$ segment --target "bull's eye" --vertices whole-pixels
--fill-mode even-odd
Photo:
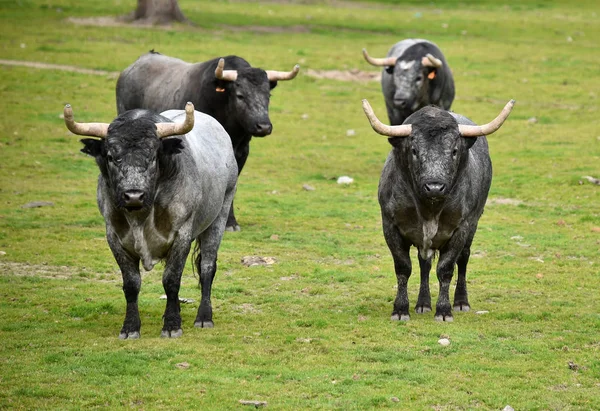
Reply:
[[[457,155],[457,151],[458,152],[457,148],[454,148],[452,152],[452,155],[454,159]]]
[[[418,75],[416,78],[416,82],[421,82],[423,81],[423,77],[422,75]]]
[[[417,150],[414,148],[412,148],[412,153],[413,157],[415,157],[416,159],[417,155]]]
[[[244,100],[244,95],[242,94],[236,94],[237,99],[242,100]]]
[[[114,161],[113,157],[111,157],[113,156],[109,154],[108,156],[107,154],[107,160],[109,163],[113,163]]]

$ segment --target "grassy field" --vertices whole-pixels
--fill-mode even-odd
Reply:
[[[184,336],[176,340],[159,339],[164,308],[160,266],[144,274],[140,302],[142,338],[136,341],[117,340],[125,310],[119,270],[107,246],[95,196],[98,171],[94,161],[80,153],[81,144],[66,129],[60,116],[65,103],[71,103],[78,120],[111,122],[115,115],[115,77],[0,64],[0,247],[0,409],[134,408],[139,409],[240,409],[239,400],[265,401],[270,409],[504,409],[600,409],[600,188],[581,176],[600,177],[599,66],[600,8],[595,1],[580,2],[528,0],[517,2],[474,1],[399,2],[291,1],[279,2],[180,0],[181,9],[196,25],[165,28],[105,25],[113,17],[134,10],[134,1],[0,0],[0,59],[66,65],[117,73],[150,49],[193,62],[234,53],[265,69],[288,70],[298,63],[303,67],[295,80],[278,84],[271,101],[272,136],[251,142],[251,154],[239,182],[235,211],[243,231],[224,235],[213,292],[215,329],[193,329],[199,296],[197,280],[188,262],[180,295],[197,301],[182,305]],[[502,129],[488,139],[495,171],[489,202],[476,234],[468,275],[472,312],[456,314],[453,323],[435,323],[433,313],[412,316],[410,322],[390,322],[396,282],[391,258],[383,238],[376,192],[380,171],[391,146],[371,129],[361,109],[360,99],[367,98],[381,119],[387,119],[379,83],[317,79],[306,74],[311,70],[376,70],[361,59],[363,46],[374,56],[383,56],[394,42],[411,37],[431,39],[441,47],[454,73],[457,95],[452,109],[482,124],[493,118],[511,97],[518,103]],[[275,257],[276,264],[247,268],[239,261],[249,255]],[[408,282],[411,307],[417,302],[418,277]],[[351,185],[337,185],[337,176],[353,176]],[[33,201],[52,202],[46,207],[22,208]],[[437,299],[437,281],[432,274],[432,298]],[[448,348],[437,344],[442,336],[451,339]]]

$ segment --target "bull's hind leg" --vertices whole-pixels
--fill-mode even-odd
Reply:
[[[235,190],[235,186],[226,197],[224,206],[215,221],[202,233],[198,237],[196,246],[199,250],[195,263],[200,276],[199,284],[201,289],[201,300],[194,326],[200,328],[213,328],[214,324],[212,316],[211,291],[213,282],[217,268],[217,255],[224,232],[229,213],[229,209]]]
[[[457,260],[457,282],[454,297],[454,302],[453,307],[454,311],[461,311],[465,312],[470,310],[470,305],[468,301],[468,297],[466,279],[467,266],[470,255],[470,246],[472,241],[472,237],[467,243],[463,249]]]
[[[166,338],[179,338],[183,333],[181,323],[179,293],[182,275],[187,257],[189,253],[191,245],[191,239],[180,233],[176,238],[168,254],[163,275],[163,285],[167,299],[165,311],[163,316],[164,324],[161,333],[161,337]],[[182,234],[187,231],[181,230]]]
[[[238,147],[234,148],[234,153],[238,169],[238,176],[240,175],[249,155],[249,141],[241,141]],[[234,201],[232,197],[231,204],[229,209],[228,216],[226,226],[226,231],[241,231],[241,228],[236,219],[234,211]]]
[[[420,269],[420,288],[417,303],[415,309],[416,313],[422,314],[431,311],[431,298],[429,284],[429,276],[432,265],[432,258],[427,259],[423,259],[418,252],[418,257]]]

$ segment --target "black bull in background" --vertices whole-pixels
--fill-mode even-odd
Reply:
[[[458,278],[454,298],[454,311],[470,311],[467,293],[466,272],[471,246],[480,216],[482,215],[492,180],[492,167],[486,137],[499,129],[512,110],[514,100],[510,101],[496,119],[486,125],[478,126],[464,116],[446,111],[433,106],[426,107],[409,116],[401,126],[384,126],[377,118],[368,102],[363,99],[363,108],[374,130],[388,137],[393,148],[388,156],[381,175],[378,192],[384,236],[393,258],[398,287],[391,318],[393,320],[410,320],[407,285],[411,272],[410,246],[417,246],[421,278],[420,289],[415,309],[417,313],[431,312],[431,299],[429,287],[429,275],[435,250],[439,252],[437,275],[439,286],[439,297],[436,305],[435,320],[452,322],[453,318],[449,295],[449,290],[455,264],[458,268]]]
[[[151,51],[141,56],[120,74],[116,87],[117,110],[119,114],[131,109],[142,108],[159,112],[171,109],[182,109],[187,101],[193,102],[196,109],[213,117],[225,128],[231,139],[239,174],[241,172],[249,154],[249,144],[253,136],[262,137],[269,135],[272,131],[272,126],[269,116],[270,91],[276,86],[278,81],[294,79],[300,69],[298,65],[290,72],[284,72],[254,68],[244,59],[236,56],[217,58],[204,62],[193,64]],[[235,217],[233,203],[227,220],[227,230],[239,231],[240,227]]]
[[[126,315],[119,337],[123,339],[140,337],[141,322],[138,307],[138,295],[141,287],[140,264],[149,272],[160,259],[165,262],[163,284],[167,299],[161,337],[177,337],[182,336],[179,295],[182,273],[193,241],[196,240],[195,263],[200,276],[202,296],[195,323],[195,327],[213,327],[211,300],[211,289],[217,266],[217,254],[225,229],[226,221],[235,192],[238,172],[229,136],[218,122],[208,115],[195,111],[192,104],[188,103],[185,110],[172,110],[157,114],[147,110],[132,110],[121,114],[111,123],[75,123],[70,105],[64,108],[64,118],[67,126],[74,134],[97,137],[81,139],[84,146],[82,152],[94,157],[100,170],[97,192],[98,207],[105,220],[107,241],[122,273],[124,294],[127,302]],[[184,123],[174,123],[173,120],[181,120],[185,116]]]
[[[389,120],[391,125],[401,125],[408,116],[427,105],[432,105],[449,110],[454,99],[455,93],[453,75],[443,54],[435,44],[429,41],[421,39],[406,39],[395,44],[389,51],[386,58],[371,58],[364,48],[363,53],[365,60],[375,66],[383,67],[382,71],[381,84]]]

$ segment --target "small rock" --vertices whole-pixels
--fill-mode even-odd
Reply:
[[[190,366],[190,364],[186,362],[183,362],[176,364],[176,367],[180,369],[188,369]]]
[[[302,188],[307,191],[314,191],[315,189],[314,187],[308,184],[303,184]]]
[[[270,239],[273,240],[279,240],[279,236],[276,234],[274,234],[270,236]]]
[[[337,183],[340,184],[351,184],[354,180],[354,179],[348,176],[341,176],[337,179]]]
[[[309,115],[307,114],[302,114],[301,118],[305,120],[309,118]]]
[[[541,273],[537,273],[536,276],[537,279],[541,279],[545,276]]]
[[[449,339],[445,338],[442,338],[438,340],[438,342],[439,344],[445,347],[450,345],[451,343]]]
[[[538,122],[538,119],[536,117],[532,117],[528,119],[527,122],[531,124],[534,124]]]
[[[397,397],[391,397],[390,399],[391,401],[396,403],[400,402],[399,398]]]
[[[512,406],[508,405],[506,405],[503,409],[503,411],[514,411],[514,408]]]
[[[2,256],[6,255],[6,252],[4,251],[0,251],[0,256]]]
[[[348,129],[346,132],[346,136],[355,136],[356,134],[355,130],[352,129]]]
[[[571,361],[568,362],[569,369],[574,370],[572,371],[577,371],[579,370],[579,366],[573,362]]]
[[[490,312],[486,310],[479,310],[481,311],[476,311],[475,314],[480,315],[487,314]]]

